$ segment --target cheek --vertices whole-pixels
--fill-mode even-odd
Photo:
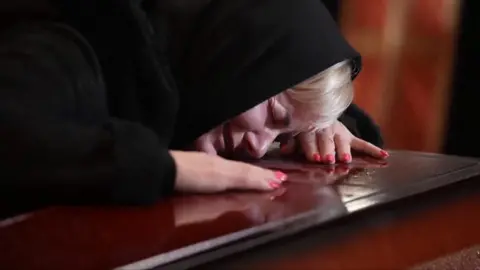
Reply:
[[[230,122],[237,127],[245,131],[256,131],[264,129],[266,125],[267,121],[268,114],[268,110],[267,106],[263,106],[263,103],[251,109],[232,119]]]
[[[211,130],[195,140],[193,144],[193,146],[195,150],[205,152],[211,154],[216,154],[215,145],[215,143],[221,135],[221,127],[217,127],[217,128]]]

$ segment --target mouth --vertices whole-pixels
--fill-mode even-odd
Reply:
[[[223,125],[222,131],[224,147],[223,151],[222,156],[228,159],[237,160],[244,160],[242,161],[251,160],[256,160],[255,156],[255,152],[249,140],[243,140],[241,144],[236,147],[230,122]]]

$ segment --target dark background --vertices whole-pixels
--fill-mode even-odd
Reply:
[[[454,78],[452,88],[452,97],[448,122],[447,136],[445,142],[445,152],[449,154],[462,155],[480,157],[480,114],[479,110],[480,94],[479,90],[480,80],[479,68],[480,62],[480,44],[479,40],[480,32],[480,17],[477,11],[474,7],[474,0],[464,0],[461,12],[461,21],[459,29],[459,36],[454,67]]]

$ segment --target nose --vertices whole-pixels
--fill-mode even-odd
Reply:
[[[269,148],[269,147],[272,143],[278,134],[275,132],[264,131],[266,132],[257,133],[249,132],[245,135],[245,138],[248,144],[248,151],[250,155],[254,158],[261,158],[265,155]]]

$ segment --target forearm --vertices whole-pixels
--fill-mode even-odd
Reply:
[[[12,28],[1,33],[0,60],[0,136],[2,140],[0,151],[2,158],[0,165],[0,197],[4,205],[13,205],[21,202],[67,204],[118,203],[130,204],[147,203],[172,192],[175,171],[175,167],[167,148],[168,138],[161,138],[153,131],[139,124],[110,117],[106,100],[106,92],[99,68],[95,63],[95,56],[81,38],[70,29],[56,25],[39,23]]]
[[[3,145],[0,149],[0,155],[5,158],[0,167],[0,189],[4,198],[9,200],[26,199],[52,204],[87,204],[96,203],[139,204],[150,203],[172,192],[175,175],[175,166],[166,148],[161,145],[153,132],[137,124],[113,120],[102,126],[82,126],[71,123],[60,122],[38,117],[23,118],[10,112],[9,116],[15,116],[15,121],[5,121],[5,116],[0,123]]]

